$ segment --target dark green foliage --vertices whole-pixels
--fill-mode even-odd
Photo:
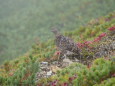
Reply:
[[[115,84],[115,78],[113,77],[114,78],[110,78],[106,80],[105,80],[100,84],[92,85],[95,86],[114,86]]]
[[[99,59],[95,60],[92,66],[89,70],[85,70],[81,71],[76,80],[74,81],[74,85],[77,86],[92,86],[97,83],[99,83],[103,80],[104,80],[109,77],[111,77],[111,73],[114,73],[115,72],[115,68],[113,68],[115,64],[115,63],[114,63],[111,61],[104,60],[102,57],[101,59]]]
[[[115,73],[115,68],[113,68],[115,64],[115,63],[111,62],[113,61],[106,60],[102,58],[97,59],[95,60],[90,68],[85,66],[81,64],[75,63],[77,64],[73,64],[68,67],[61,70],[62,71],[57,71],[57,74],[49,78],[44,78],[39,81],[38,84],[43,83],[41,84],[47,86],[48,84],[52,82],[53,84],[54,82],[52,81],[55,81],[56,79],[57,83],[56,85],[62,85],[63,83],[67,83],[67,85],[78,86],[92,86],[96,84],[100,84],[101,82],[104,83],[102,82],[109,84],[112,86],[111,84],[114,84],[114,78],[113,79],[111,77],[113,77],[113,76]],[[107,82],[109,78],[111,78],[111,79],[110,79],[108,83]],[[105,79],[107,81],[104,81]],[[112,79],[112,81],[110,81],[111,80]],[[97,86],[99,85],[95,85]],[[110,85],[106,85],[108,86]]]
[[[6,72],[8,72],[10,69],[9,61],[5,61],[4,66]]]
[[[29,50],[35,41],[43,41],[47,42],[46,40],[50,38],[53,38],[51,33],[50,31],[52,27],[56,27],[60,29],[61,31],[68,30],[77,29],[82,25],[86,25],[86,24],[90,19],[99,17],[105,15],[110,12],[111,12],[115,9],[114,2],[115,4],[115,0],[87,0],[89,1],[83,0],[77,0],[73,1],[69,0],[24,0],[0,0],[0,63],[1,63],[6,59],[12,59],[16,57],[20,56]],[[90,33],[87,29],[87,31],[84,36],[86,36],[87,37]],[[76,32],[72,32],[74,33],[69,33],[69,36],[72,36],[74,34],[76,34]],[[90,23],[95,23],[95,25],[98,25],[99,23],[94,21]],[[109,19],[111,19],[111,15],[107,16],[105,16]],[[78,37],[76,36],[76,38],[80,38]],[[103,22],[102,20],[101,23]]]
[[[17,86],[22,84],[23,86],[28,85],[33,85],[34,86],[35,84],[34,80],[35,82],[35,73],[39,71],[39,63],[37,62],[33,62],[35,63],[30,62],[29,64],[25,64],[25,67],[24,65],[23,67],[24,64],[20,65],[20,69],[19,67],[16,72],[11,76],[3,78],[4,77],[0,77],[0,84],[9,85],[9,86],[16,85]]]

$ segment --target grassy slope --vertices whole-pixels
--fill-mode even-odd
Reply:
[[[56,51],[55,48],[54,41],[52,40],[50,40],[46,43],[42,42],[44,43],[37,42],[37,43],[30,52],[29,52],[23,56],[14,60],[9,62],[10,61],[5,62],[0,68],[0,84],[2,84],[4,86],[11,85],[9,86],[24,84],[29,84],[33,86],[35,85],[35,75],[39,70],[39,62],[42,61],[47,60],[53,58],[54,52]],[[57,79],[61,80],[60,84],[67,83],[68,83],[68,78],[72,76],[72,74],[78,73],[78,80],[77,78],[74,82],[74,86],[75,85],[81,86],[81,82],[82,84],[82,86],[86,85],[89,86],[89,85],[91,86],[97,83],[99,84],[101,83],[100,80],[103,80],[101,81],[108,79],[108,75],[109,76],[112,74],[110,73],[115,73],[114,62],[102,59],[97,59],[92,66],[90,70],[85,66],[81,64],[78,64],[73,66],[73,71],[71,70],[67,70],[66,72],[68,71],[72,71],[68,75],[67,77],[63,77],[62,74],[65,73],[64,75],[66,76],[66,73],[64,72],[65,70],[60,71],[63,73],[59,73],[59,76],[61,77],[54,77],[50,79],[51,81]],[[100,35],[99,34],[103,32],[107,32],[108,31],[107,28],[109,28],[113,26],[115,26],[115,14],[114,12],[108,15],[109,16],[102,17],[99,19],[94,20],[89,22],[89,23],[87,26],[79,28],[79,29],[74,30],[70,32],[65,32],[65,35],[72,37],[76,42],[81,42],[84,40],[92,40],[96,37]],[[74,71],[74,66],[75,68],[78,65],[81,69],[77,71]],[[102,73],[101,74],[98,72],[102,71]],[[86,81],[87,79],[85,78],[88,78],[88,81]],[[114,82],[113,80],[115,79],[112,79],[113,83]],[[47,83],[47,81],[45,82],[43,81],[45,83]],[[81,39],[78,38],[81,37]],[[83,36],[80,35],[82,34]],[[104,70],[99,70],[102,69]],[[93,82],[92,80],[93,77]],[[109,83],[108,81],[107,84]],[[93,35],[92,33],[93,31]],[[68,67],[67,69],[69,69]],[[42,84],[42,80],[41,82]],[[95,72],[92,72],[93,71]],[[99,77],[96,77],[97,76]]]
[[[105,15],[105,14],[114,10],[115,9],[114,2],[115,4],[115,0],[91,0],[77,0],[73,1],[69,0],[56,0],[58,1],[50,0],[6,0],[0,0],[0,63],[2,63],[5,59],[9,59],[17,57],[20,55],[25,53],[37,39],[44,40],[44,42],[47,38],[51,38],[52,36],[51,32],[50,31],[51,27],[55,27],[54,26],[64,31],[65,30],[69,30],[77,28],[82,25],[85,25],[90,19]]]

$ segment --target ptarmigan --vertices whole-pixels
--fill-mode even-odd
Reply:
[[[79,61],[80,59],[80,52],[79,48],[78,48],[76,43],[71,39],[68,37],[66,37],[59,33],[60,32],[56,29],[53,29],[52,32],[54,33],[55,37],[55,41],[56,45],[61,52],[65,54],[66,52],[66,55],[71,53],[72,55],[72,59],[73,57],[78,59]]]

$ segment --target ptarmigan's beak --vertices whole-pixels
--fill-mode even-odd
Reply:
[[[58,32],[58,31],[59,30],[55,29],[50,30],[55,34],[59,33]]]

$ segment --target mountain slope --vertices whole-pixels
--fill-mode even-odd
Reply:
[[[115,48],[114,44],[115,40],[114,41],[115,35],[115,33],[111,33],[115,31],[115,12],[113,12],[108,15],[104,17],[99,18],[91,21],[85,26],[75,30],[67,32],[65,32],[65,36],[68,36],[74,39],[76,43],[81,49],[82,54],[84,58],[81,61],[81,63],[77,63],[75,62],[74,64],[62,69],[58,71],[57,71],[55,75],[48,78],[43,77],[38,81],[36,81],[36,74],[37,72],[40,73],[40,63],[43,61],[49,62],[49,63],[53,61],[58,61],[59,54],[56,52],[58,52],[54,43],[54,40],[48,40],[46,44],[46,42],[36,42],[36,46],[35,44],[30,51],[23,56],[21,56],[21,57],[11,61],[7,61],[2,65],[0,67],[0,85],[5,86],[14,86],[12,85],[20,86],[24,85],[25,86],[29,86],[27,85],[33,86],[37,86],[35,85],[41,86],[45,85],[46,86],[55,86],[72,86],[70,85],[77,86],[91,86],[101,84],[107,85],[108,84],[113,85],[115,84],[114,82],[115,66],[114,68],[115,62],[114,63],[115,56]],[[106,50],[107,52],[107,54],[101,54],[100,56],[104,58],[100,58],[99,55],[92,59],[93,58],[89,59],[85,59],[89,56],[95,56],[99,51],[101,46],[101,51],[105,51],[105,47],[112,47],[108,45],[110,45],[110,42],[112,44],[113,42],[112,48]],[[90,60],[90,64],[88,64],[84,65],[84,60],[89,62]],[[91,51],[93,47],[93,51],[90,52],[86,50],[88,49],[91,49]],[[113,80],[110,82],[108,82],[108,80]],[[107,45],[105,46],[103,48],[103,45]]]

